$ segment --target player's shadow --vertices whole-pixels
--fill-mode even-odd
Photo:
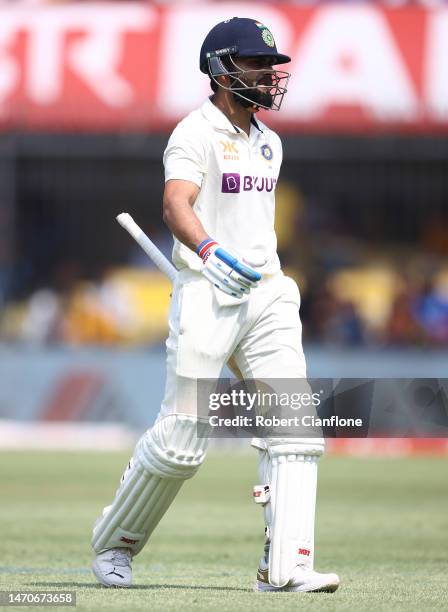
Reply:
[[[146,585],[133,585],[122,590],[145,590],[168,589],[210,590],[223,591],[248,592],[253,592],[249,587],[248,589],[233,587],[207,586],[168,584],[150,584]],[[28,586],[63,587],[71,588],[96,589],[105,589],[103,585],[96,583],[64,582],[40,582],[35,581],[28,583]]]

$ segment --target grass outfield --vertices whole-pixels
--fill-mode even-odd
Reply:
[[[448,610],[448,467],[445,459],[355,459],[327,457],[320,464],[317,522],[317,570],[339,572],[343,586],[334,594],[256,594],[251,591],[263,539],[262,511],[250,500],[256,465],[256,454],[210,455],[197,476],[186,484],[145,550],[134,561],[135,586],[130,590],[106,589],[96,583],[89,569],[91,558],[89,543],[91,525],[101,508],[110,498],[127,458],[124,454],[62,453],[0,453],[1,537],[0,590],[77,590],[78,610],[161,610],[165,611],[216,610],[357,610]]]

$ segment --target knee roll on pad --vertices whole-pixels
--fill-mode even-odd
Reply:
[[[124,475],[114,500],[94,527],[92,546],[97,553],[116,547],[128,547],[135,556],[141,550],[180,489],[184,481],[194,475],[204,459],[208,442],[207,438],[198,437],[198,432],[206,434],[206,427],[198,422],[196,418],[188,415],[170,415],[156,423],[153,428],[144,434],[137,444],[133,457]]]
[[[192,477],[204,460],[208,442],[207,433],[209,428],[208,424],[199,422],[195,417],[188,415],[170,415],[155,423],[154,427],[147,431],[138,442],[134,455],[134,461],[141,464],[144,469],[150,473],[163,478],[187,479]]]
[[[252,438],[251,445],[257,449],[267,451],[271,457],[292,454],[302,454],[319,456],[323,454],[325,450],[325,442],[324,438]]]

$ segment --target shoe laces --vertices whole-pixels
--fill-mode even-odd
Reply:
[[[123,549],[122,548],[113,550],[111,561],[115,566],[122,567],[130,567],[130,551],[127,549]]]

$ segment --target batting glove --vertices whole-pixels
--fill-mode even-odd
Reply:
[[[220,247],[218,243],[211,238],[207,238],[197,247],[196,252],[203,261],[202,274],[214,285],[226,294],[239,298],[249,293],[251,289],[256,288],[258,282],[261,278],[261,274],[250,267],[242,263],[236,258]]]

